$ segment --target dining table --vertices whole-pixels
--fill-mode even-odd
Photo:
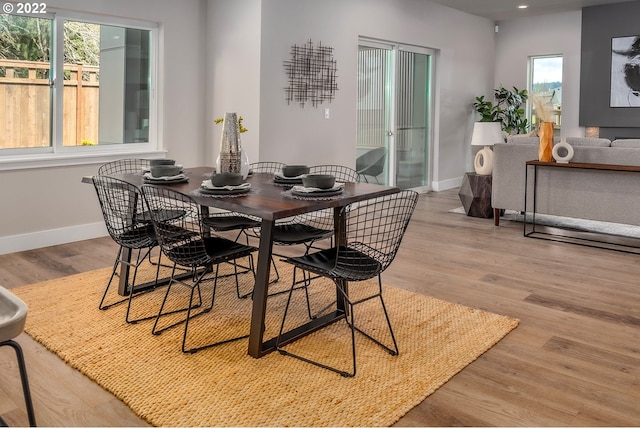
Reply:
[[[298,215],[321,210],[332,209],[334,217],[335,237],[335,245],[340,245],[338,231],[345,227],[344,207],[350,204],[399,192],[400,188],[370,183],[344,183],[342,190],[339,194],[328,197],[297,196],[291,192],[292,184],[286,184],[274,179],[274,174],[259,173],[251,174],[245,181],[250,184],[250,190],[244,193],[231,193],[227,196],[218,194],[213,195],[200,191],[203,181],[207,180],[215,170],[211,167],[184,168],[185,180],[159,182],[155,180],[153,185],[166,186],[192,197],[202,208],[204,215],[208,213],[209,208],[215,208],[256,217],[261,219],[257,260],[248,346],[248,354],[255,358],[259,358],[276,349],[276,337],[264,339],[265,324],[274,232],[277,221]],[[336,310],[314,319],[301,326],[282,334],[279,344],[285,344],[343,318],[346,310],[341,299],[337,299]],[[142,173],[127,173],[112,175],[137,186],[142,186],[146,181]],[[128,265],[122,262],[118,292],[124,296],[127,292]],[[83,177],[82,182],[92,183],[91,177]]]

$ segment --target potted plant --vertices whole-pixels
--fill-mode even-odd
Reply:
[[[511,90],[505,88],[501,85],[498,89],[494,89],[494,93],[495,105],[492,101],[486,100],[484,96],[477,96],[473,105],[475,109],[481,116],[480,122],[501,122],[502,130],[508,134],[514,134],[527,133],[530,124],[525,116],[525,110],[521,107],[528,99],[527,89],[520,90],[514,86]]]

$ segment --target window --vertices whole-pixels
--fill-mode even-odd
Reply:
[[[7,161],[16,156],[59,157],[71,154],[85,154],[91,156],[126,151],[135,152],[156,150],[154,70],[156,27],[136,22],[117,20],[91,19],[84,13],[81,18],[71,15],[57,13],[41,16],[0,15],[0,162]]]
[[[563,58],[559,55],[550,55],[548,56],[536,56],[530,58],[529,99],[529,119],[534,129],[537,129],[540,119],[544,119],[554,122],[554,129],[559,132],[561,125],[562,81],[562,72]],[[544,109],[544,111],[535,111],[537,110]]]

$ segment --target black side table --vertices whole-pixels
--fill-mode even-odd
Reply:
[[[467,215],[470,216],[484,218],[493,218],[493,210],[491,205],[492,183],[492,175],[480,175],[473,172],[465,173],[465,174],[458,194]]]

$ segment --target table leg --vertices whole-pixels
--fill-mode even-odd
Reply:
[[[270,268],[272,252],[272,245],[275,222],[270,220],[263,219],[260,232],[260,237],[257,268],[256,276],[253,294],[253,302],[248,351],[249,355],[255,358],[259,358],[265,353],[271,351],[263,348],[263,338],[265,327],[265,320],[268,292],[268,286],[270,275]]]
[[[132,250],[129,248],[122,248],[122,254],[120,255],[121,259],[126,261],[128,263],[120,263],[119,283],[118,288],[118,294],[122,296],[129,296],[129,291],[130,285],[128,281],[130,269],[129,263],[131,260]]]
[[[336,247],[347,244],[343,241],[345,236],[344,231],[346,228],[346,219],[344,213],[345,211],[340,207],[336,207],[333,214],[334,218],[334,238]],[[346,307],[344,297],[336,286],[336,297],[337,311],[346,313]],[[348,281],[341,279],[339,281],[342,288],[348,296]]]

